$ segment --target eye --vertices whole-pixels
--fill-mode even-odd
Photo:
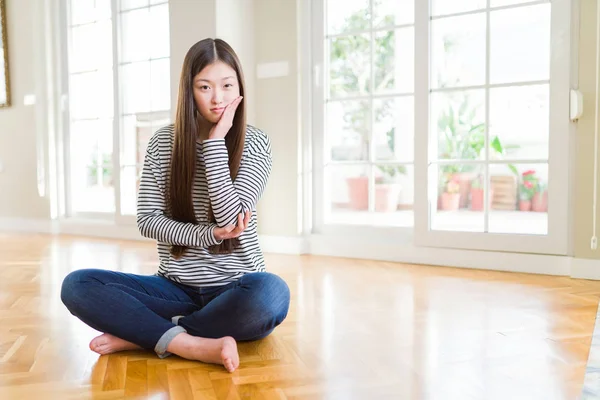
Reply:
[[[225,86],[226,88],[233,87],[233,84],[229,83],[227,84],[225,84]]]
[[[199,89],[204,91],[209,89],[209,86],[205,85],[200,85],[202,86],[198,86]]]

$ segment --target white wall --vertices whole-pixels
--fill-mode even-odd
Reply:
[[[12,106],[8,108],[0,108],[0,162],[4,168],[0,175],[0,217],[46,219],[50,217],[49,199],[38,196],[37,152],[42,149],[42,155],[47,156],[37,139],[37,129],[44,129],[44,121],[38,120],[46,105],[44,101],[44,74],[43,51],[44,37],[42,27],[43,2],[35,0],[6,1],[9,66],[11,82]],[[33,94],[37,96],[37,104],[33,106],[22,105],[25,94]]]
[[[174,120],[176,110],[181,69],[182,67],[184,58],[190,47],[197,42],[208,37],[215,37],[217,24],[215,16],[217,7],[215,0],[170,0],[169,4],[170,40],[170,44],[171,52],[170,56],[171,76],[171,91],[172,115]]]
[[[256,80],[256,114],[257,126],[265,131],[270,136],[273,150],[273,170],[269,184],[261,201],[259,209],[259,233],[271,235],[292,236],[299,234],[302,229],[300,219],[302,208],[301,197],[302,193],[301,186],[300,140],[301,136],[300,93],[299,44],[298,5],[296,0],[254,0],[255,44],[257,64],[285,61],[289,66],[289,75],[280,77]]]
[[[255,38],[254,31],[255,27],[254,22],[254,0],[219,0],[217,4],[216,15],[216,27],[217,37],[224,40],[230,44],[240,59],[245,79],[245,85],[246,93],[245,97],[247,110],[247,122],[252,125],[256,124],[255,77]]]

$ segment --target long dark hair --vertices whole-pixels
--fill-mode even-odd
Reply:
[[[185,57],[181,72],[174,133],[174,141],[171,162],[171,168],[168,189],[168,208],[171,218],[177,221],[198,224],[195,216],[192,195],[196,166],[196,142],[199,134],[198,119],[200,115],[196,108],[193,93],[193,78],[207,66],[215,62],[220,61],[230,66],[236,72],[241,96],[244,96],[244,78],[240,62],[234,50],[223,40],[209,38],[198,42],[191,47]],[[233,121],[233,124],[225,138],[226,146],[228,151],[230,175],[232,180],[236,177],[240,164],[245,140],[246,126],[246,115],[245,100],[238,105]],[[209,247],[209,251],[214,254],[231,253],[239,244],[239,239],[225,239],[221,244]],[[171,248],[171,253],[175,258],[179,258],[184,254],[186,247],[174,244]],[[216,222],[211,206],[209,206],[208,218],[210,222]]]

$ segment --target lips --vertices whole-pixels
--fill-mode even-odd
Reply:
[[[221,112],[226,108],[222,107],[219,107],[221,108],[211,108],[211,111],[214,112]]]

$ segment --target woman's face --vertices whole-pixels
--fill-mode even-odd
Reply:
[[[218,61],[207,66],[193,78],[193,91],[195,103],[198,110],[204,119],[212,123],[218,122],[226,106],[228,105],[240,95],[240,89],[236,71],[222,61]]]

